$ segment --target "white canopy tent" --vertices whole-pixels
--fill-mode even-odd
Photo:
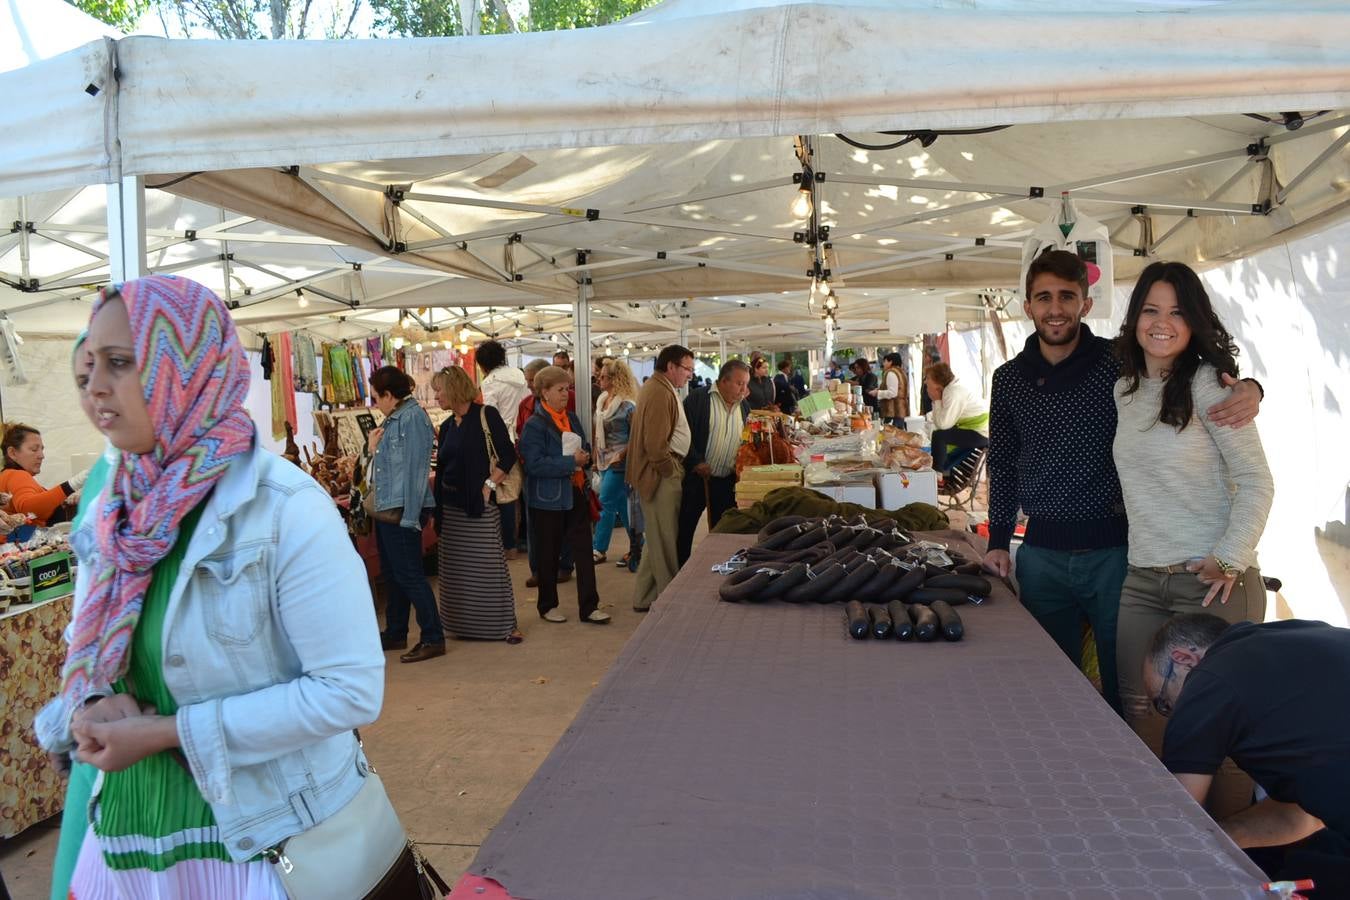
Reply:
[[[95,181],[118,182],[134,202],[142,185],[157,185],[204,206],[148,204],[150,268],[178,267],[240,302],[240,322],[264,328],[302,324],[334,334],[390,324],[381,308],[451,307],[474,334],[551,335],[573,331],[582,287],[597,335],[654,344],[677,338],[788,347],[821,343],[820,308],[808,309],[809,270],[827,271],[841,306],[839,344],[887,345],[913,332],[889,313],[894,298],[945,295],[948,320],[982,316],[990,295],[1015,285],[1021,241],[1069,190],[1082,213],[1111,223],[1122,280],[1156,254],[1203,263],[1248,253],[1294,227],[1318,229],[1344,215],[1350,90],[1350,29],[1342,3],[1117,2],[1074,13],[1038,0],[719,4],[674,0],[616,25],[574,32],[431,40],[315,42],[100,41],[0,78],[0,91],[19,98],[19,123],[59,111],[63,131],[18,127],[0,149],[0,194]],[[64,208],[69,192],[4,211],[4,219],[34,224],[0,241],[0,272],[12,277],[19,243],[65,242],[46,270],[31,263],[16,281],[36,297],[0,296],[6,310],[82,295],[99,279],[98,256],[110,246],[98,231],[53,230],[32,207]],[[788,213],[809,143],[816,216]],[[920,137],[893,150],[861,150],[832,135],[878,146],[900,140],[871,129],[905,130]],[[1308,123],[1292,131],[1274,110],[1304,109]],[[83,221],[50,226],[100,228],[94,203],[84,203]],[[943,129],[1015,126],[982,134],[935,135]],[[46,326],[67,312],[52,302]],[[302,308],[298,287],[317,301]]]
[[[1119,289],[1152,257],[1180,258],[1212,269],[1211,285],[1241,285],[1244,305],[1268,295],[1314,323],[1337,319],[1318,347],[1288,335],[1281,356],[1302,368],[1290,389],[1333,400],[1314,403],[1319,432],[1346,419],[1333,399],[1346,384],[1344,273],[1328,236],[1344,235],[1350,167],[1350,12],[1341,0],[1112,0],[1081,9],[1037,0],[852,0],[810,3],[671,1],[616,25],[573,32],[430,40],[258,43],[107,39],[0,76],[10,127],[0,149],[0,214],[21,226],[0,242],[0,308],[32,330],[78,329],[92,288],[110,275],[160,269],[189,273],[239,304],[238,320],[251,329],[302,327],[335,337],[389,326],[400,310],[427,307],[433,322],[511,338],[571,333],[581,347],[604,335],[618,342],[784,347],[819,345],[824,326],[806,300],[813,275],[825,275],[840,299],[840,344],[878,347],[909,336],[905,310],[943,296],[946,319],[978,318],[1014,297],[1022,239],[1069,193],[1081,213],[1110,225]],[[1291,502],[1273,539],[1300,542],[1293,565],[1317,570],[1305,523],[1333,521],[1348,473],[1343,453],[1314,451]],[[809,163],[813,215],[788,212]],[[76,189],[113,184],[106,225],[98,199]],[[1326,565],[1301,593],[1312,598],[1326,583]],[[1277,370],[1255,352],[1258,376]]]

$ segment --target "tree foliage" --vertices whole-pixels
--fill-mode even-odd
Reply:
[[[336,38],[367,36],[352,32],[363,4],[368,2],[375,36],[456,36],[465,34],[457,0],[228,0],[70,0],[83,11],[126,32],[132,29],[145,12],[154,10],[166,24],[172,20],[181,34],[195,35],[207,33],[226,39],[273,39],[321,36]],[[480,0],[480,34],[498,34],[517,29],[523,31],[565,30],[607,24],[656,4],[660,0],[528,0],[524,14],[515,19],[507,9],[506,0]]]

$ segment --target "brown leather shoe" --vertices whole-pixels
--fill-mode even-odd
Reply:
[[[526,583],[526,588],[536,588],[538,585],[538,580],[536,576],[532,575],[527,578]]]
[[[445,643],[433,644],[419,642],[410,650],[400,656],[401,662],[406,663],[418,662],[445,655]]]

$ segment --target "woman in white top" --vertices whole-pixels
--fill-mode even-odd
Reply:
[[[928,366],[924,371],[924,387],[933,405],[932,409],[925,417],[932,427],[931,446],[934,471],[945,472],[949,468],[948,457],[951,450],[959,448],[987,448],[989,444],[989,413],[986,401],[969,390],[954,374],[948,364],[939,362]]]
[[[475,361],[484,374],[480,383],[483,405],[493,407],[500,415],[513,441],[518,440],[519,432],[516,420],[520,404],[531,392],[522,370],[508,365],[504,346],[493,339],[478,345],[475,350]],[[516,501],[497,503],[501,519],[502,541],[505,558],[509,560],[519,557],[516,547],[517,528]]]
[[[1154,262],[1141,273],[1116,342],[1122,375],[1115,388],[1118,420],[1113,450],[1129,523],[1128,569],[1122,592],[1117,635],[1117,654],[1121,699],[1127,721],[1155,752],[1160,752],[1166,704],[1154,701],[1145,688],[1143,666],[1153,635],[1175,614],[1209,611],[1233,622],[1264,620],[1265,594],[1255,554],[1273,498],[1273,482],[1257,430],[1252,424],[1237,428],[1215,426],[1206,411],[1230,393],[1220,380],[1223,374],[1237,377],[1236,346],[1217,316],[1197,274],[1181,262]],[[1210,795],[1211,812],[1221,818],[1251,804],[1251,782],[1229,763],[1219,772]]]

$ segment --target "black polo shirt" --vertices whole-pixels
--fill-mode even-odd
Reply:
[[[1226,756],[1231,758],[1275,799],[1295,803],[1336,830],[1350,835],[1350,630],[1318,622],[1293,620],[1261,624],[1243,623],[1230,627],[1211,647],[1188,677],[1165,732],[1163,762],[1172,773],[1213,774]]]

